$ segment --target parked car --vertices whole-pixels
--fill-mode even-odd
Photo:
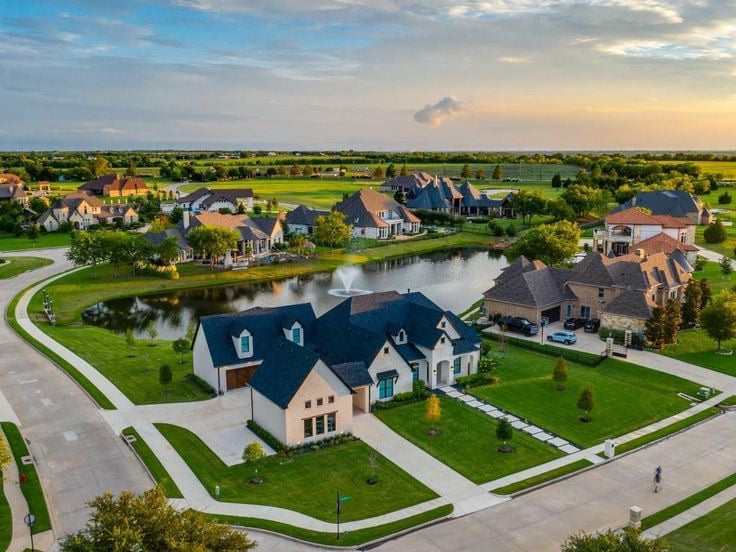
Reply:
[[[589,319],[584,326],[584,331],[590,333],[596,333],[599,331],[600,325],[600,320],[598,319]]]
[[[547,340],[552,342],[556,342],[563,343],[569,345],[576,343],[577,339],[576,334],[572,332],[568,331],[557,331],[547,336]]]
[[[510,331],[524,334],[526,336],[536,335],[538,332],[538,327],[536,324],[532,324],[528,319],[521,317],[502,317],[497,320],[497,324],[500,326],[505,326],[509,332]]]
[[[569,318],[565,320],[563,325],[565,329],[570,330],[574,330],[578,329],[582,327],[587,323],[587,319],[583,318]]]

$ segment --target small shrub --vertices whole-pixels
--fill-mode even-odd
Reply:
[[[464,387],[469,387],[492,384],[494,385],[500,383],[501,379],[498,375],[492,375],[487,372],[479,372],[466,376],[461,376],[456,379],[457,384]]]
[[[262,440],[272,449],[278,452],[287,449],[287,447],[268,431],[263,428],[253,420],[248,420],[246,423],[248,429],[258,436]]]
[[[718,203],[722,205],[726,204],[730,204],[732,201],[732,197],[726,190],[723,194],[719,195],[718,199]]]
[[[506,232],[507,236],[512,237],[513,237],[517,234],[517,230],[515,225],[514,223],[510,223],[506,228]]]

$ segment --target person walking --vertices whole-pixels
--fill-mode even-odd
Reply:
[[[657,466],[655,470],[654,477],[654,492],[657,493],[661,489],[662,481],[662,468],[661,466]]]

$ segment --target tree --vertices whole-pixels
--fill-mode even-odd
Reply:
[[[556,383],[556,389],[559,391],[563,391],[565,388],[565,383],[568,378],[568,368],[567,363],[564,357],[560,357],[557,361],[553,370],[553,374],[552,378]]]
[[[26,232],[27,237],[31,240],[34,246],[35,246],[39,236],[40,232],[39,225],[35,223],[31,223],[28,228]]]
[[[693,279],[688,284],[684,292],[684,299],[681,311],[683,327],[688,328],[694,327],[698,321],[701,309],[701,302],[702,294],[700,285],[698,281]]]
[[[552,216],[555,221],[563,220],[574,221],[575,219],[575,213],[565,200],[561,198],[547,201],[545,210],[547,214]]]
[[[215,261],[219,257],[224,255],[235,248],[240,237],[236,231],[231,229],[207,225],[202,225],[191,230],[187,236],[187,241],[195,251],[204,257],[210,257],[211,270],[214,270]]]
[[[503,418],[498,418],[497,425],[495,433],[498,440],[502,442],[502,445],[498,447],[497,451],[507,453],[513,451],[513,448],[506,443],[513,438],[513,427],[507,419]]]
[[[655,307],[652,311],[652,316],[647,321],[645,325],[645,335],[647,339],[654,348],[662,348],[666,342],[666,335],[667,335],[665,310],[660,307]]]
[[[190,341],[185,338],[180,338],[172,341],[172,347],[175,353],[180,354],[180,359],[179,364],[184,364],[184,355],[189,351],[190,347]]]
[[[536,214],[542,214],[545,210],[546,203],[542,196],[542,192],[538,190],[530,192],[531,191],[523,190],[513,195],[511,202],[511,206],[514,211],[522,216],[522,223],[526,218],[530,224],[532,216]]]
[[[561,546],[561,552],[667,552],[671,549],[663,540],[642,538],[637,530],[630,528],[625,528],[620,532],[608,531],[604,533],[591,534],[581,533],[570,536]]]
[[[481,168],[480,168],[476,171],[475,175],[475,179],[478,180],[484,180],[485,176],[485,170]]]
[[[253,208],[253,213],[256,215],[260,215],[262,212],[263,208],[259,205],[254,205]]]
[[[472,175],[472,170],[469,164],[464,164],[461,170],[461,178],[470,178]]]
[[[429,396],[426,402],[425,420],[432,425],[428,435],[436,435],[440,432],[434,426],[441,420],[441,405],[438,396],[433,394]]]
[[[384,177],[384,170],[383,168],[380,164],[374,168],[372,172],[372,177],[375,179],[380,179]]]
[[[664,311],[665,318],[664,331],[664,339],[666,344],[676,343],[678,332],[682,323],[680,300],[676,298],[667,301]]]
[[[185,335],[185,338],[188,342],[193,343],[196,331],[197,331],[197,321],[193,318],[189,321]]]
[[[497,181],[501,179],[503,175],[503,171],[500,165],[496,164],[493,171],[492,175],[492,179]]]
[[[585,423],[590,421],[589,413],[595,408],[595,401],[592,386],[588,385],[582,389],[576,404],[578,408],[584,412],[584,416],[579,419]]]
[[[174,207],[169,215],[169,219],[172,224],[177,224],[182,220],[184,211],[180,206]]]
[[[172,236],[166,238],[160,243],[156,249],[156,253],[160,261],[167,264],[174,264],[179,259],[180,249],[176,237]]]
[[[552,188],[559,189],[562,185],[562,181],[561,177],[559,173],[557,173],[552,177],[551,184]]]
[[[254,466],[256,476],[252,482],[261,483],[262,479],[258,475],[258,464],[267,456],[260,442],[256,441],[251,441],[244,449],[242,456],[243,461]]]
[[[135,162],[136,161],[131,160],[126,170],[125,175],[129,177],[136,177],[137,175],[137,166]]]
[[[98,264],[106,260],[107,253],[106,249],[106,245],[101,238],[101,233],[91,233],[87,231],[80,231],[73,234],[70,248],[66,255],[68,260],[72,261],[77,266],[92,265],[93,269],[93,278],[97,277],[96,269]]]
[[[149,321],[146,328],[146,331],[151,341],[150,346],[156,346],[154,341],[158,336],[158,331],[154,321]]]
[[[385,175],[387,179],[395,178],[396,174],[396,169],[394,164],[390,163],[387,167],[386,170]]]
[[[109,162],[105,157],[101,156],[97,156],[93,163],[93,173],[96,178],[109,174],[111,170],[111,167]]]
[[[129,491],[123,491],[117,498],[108,492],[90,501],[88,505],[93,509],[90,520],[82,530],[65,538],[60,544],[60,552],[86,552],[101,550],[140,550],[166,550],[172,552],[205,551],[222,552],[238,552],[255,549],[255,543],[247,538],[247,534],[212,521],[204,515],[191,509],[179,509],[171,505],[161,487],[155,487],[138,496]]]
[[[298,176],[302,174],[302,170],[301,167],[297,164],[293,164],[289,170],[289,174],[292,176]]]
[[[578,244],[581,232],[579,227],[574,223],[567,221],[560,221],[555,223],[533,227],[514,243],[507,253],[508,260],[513,260],[522,255],[531,260],[540,260],[549,265],[559,264],[568,261],[578,250]]]
[[[700,322],[701,326],[711,338],[717,341],[718,350],[721,350],[721,342],[733,339],[736,335],[736,291],[727,291],[722,292],[707,306],[701,311],[700,318]]]
[[[600,211],[605,209],[607,205],[613,198],[609,191],[585,185],[576,184],[570,186],[559,196],[562,197],[578,216],[582,216],[596,210]]]
[[[164,387],[164,393],[168,393],[168,387],[171,383],[173,379],[173,374],[171,369],[168,364],[162,364],[159,369],[159,380],[160,384]]]
[[[369,465],[371,469],[371,476],[368,480],[368,484],[374,484],[378,483],[378,479],[376,476],[376,472],[378,465],[378,459],[379,459],[377,451],[375,449],[371,449],[369,453],[368,459]]]
[[[725,228],[719,219],[717,219],[708,225],[703,234],[705,242],[711,244],[721,243],[726,240],[727,236],[727,232]]]
[[[732,201],[732,196],[726,191],[724,191],[723,194],[719,195],[718,199],[718,203],[721,204],[730,204]]]
[[[708,305],[711,301],[712,297],[712,292],[707,278],[700,279],[701,297],[701,309]]]
[[[721,272],[725,277],[729,277],[733,270],[732,263],[731,259],[724,255],[721,258],[719,262]]]
[[[127,347],[128,347],[129,353],[129,355],[135,345],[136,341],[135,342],[135,337],[133,332],[130,328],[125,331],[124,338]]]
[[[408,176],[409,172],[407,165],[404,163],[401,168],[399,174],[402,176]]]
[[[348,241],[352,235],[352,226],[346,224],[344,215],[338,211],[332,211],[327,214],[317,217],[313,236],[315,241],[320,244],[329,246],[334,249],[335,247]]]
[[[393,199],[398,203],[402,205],[406,205],[406,194],[403,190],[399,189],[394,194]]]

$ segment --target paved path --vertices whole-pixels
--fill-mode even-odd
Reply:
[[[118,492],[128,488],[139,492],[151,486],[151,480],[129,448],[113,433],[100,415],[97,407],[80,387],[55,365],[28,345],[3,323],[0,327],[0,394],[0,411],[4,419],[19,422],[24,436],[28,441],[43,485],[56,535],[61,536],[79,530],[87,520],[88,512],[86,502],[106,491]],[[31,282],[70,268],[63,249],[33,250],[32,255],[53,259],[55,264],[1,282],[0,287],[0,308],[4,312],[10,300]],[[28,251],[3,254],[3,256],[28,255]]]

